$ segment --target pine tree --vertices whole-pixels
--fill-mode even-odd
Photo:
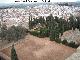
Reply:
[[[18,60],[18,59],[15,48],[14,49],[14,45],[12,45],[11,54],[11,60]]]
[[[73,15],[72,14],[69,18],[70,22],[69,21],[70,25],[71,30],[73,28],[74,31],[75,29],[75,19]]]

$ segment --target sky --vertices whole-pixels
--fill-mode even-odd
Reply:
[[[22,1],[26,1],[24,0],[0,0],[0,3],[14,3],[16,1],[20,1],[22,4]],[[50,0],[50,2],[73,2],[80,1],[80,0]],[[42,0],[29,0],[32,1],[42,2]],[[47,1],[49,0],[46,0]],[[44,0],[43,0],[43,1],[44,1]]]

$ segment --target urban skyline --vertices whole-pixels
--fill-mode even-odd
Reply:
[[[0,3],[15,3],[15,1],[20,1],[20,3],[23,3],[21,2],[26,0],[0,0]],[[80,1],[80,0],[50,0],[50,2],[73,2]],[[43,1],[41,0],[28,0],[31,1],[43,2],[44,0]],[[49,0],[46,0],[47,1]],[[29,2],[28,1],[28,3],[29,3]]]

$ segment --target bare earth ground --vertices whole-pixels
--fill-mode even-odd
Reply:
[[[24,38],[23,41],[19,42],[16,44],[15,43],[15,47],[19,60],[64,60],[76,51],[75,49],[65,46],[61,44],[59,44],[53,41],[54,42],[49,41],[49,38],[39,38],[31,35],[27,35],[29,36],[26,36],[25,40]],[[10,57],[11,47],[7,47],[9,48],[6,48],[2,50],[0,51],[5,54],[9,57]]]

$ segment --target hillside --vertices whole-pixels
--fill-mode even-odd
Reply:
[[[80,47],[78,47],[76,52],[71,55],[71,56],[64,60],[80,60]]]
[[[16,49],[19,60],[63,60],[70,56],[71,54],[75,52],[75,49],[65,46],[61,44],[57,44],[56,42],[52,42],[48,40],[50,39],[46,38],[40,38],[30,35],[28,35],[24,40],[15,44],[15,49]],[[0,51],[3,53],[9,57],[10,57],[11,46],[2,50]]]

